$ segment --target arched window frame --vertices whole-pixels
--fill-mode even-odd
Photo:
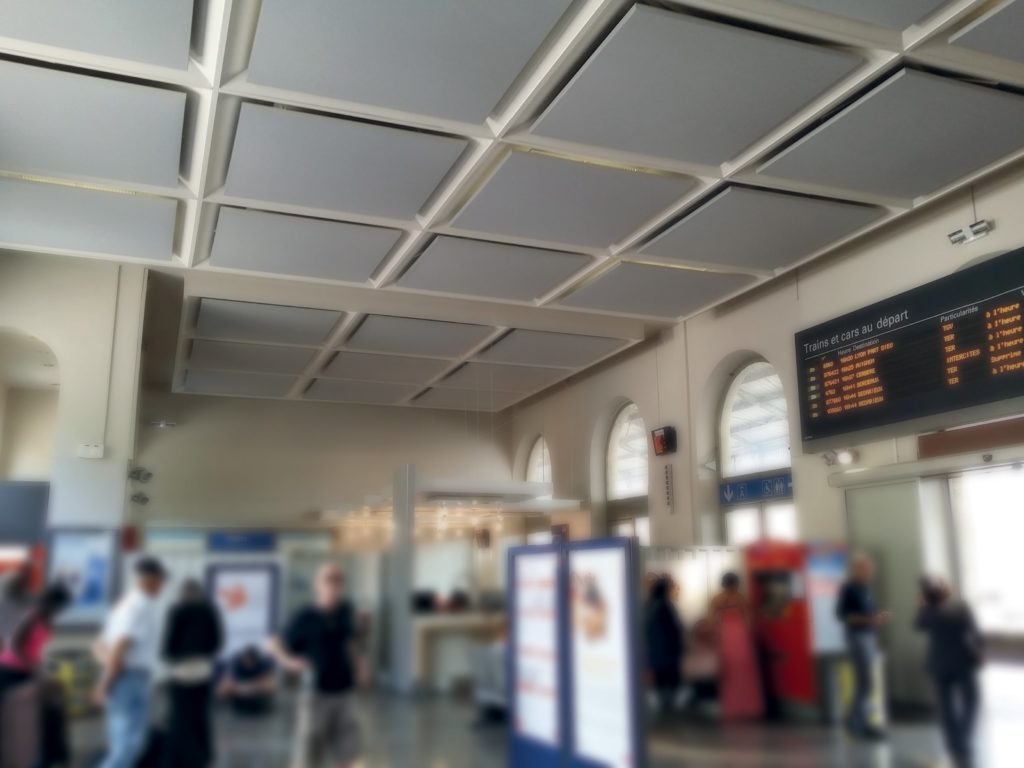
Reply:
[[[749,362],[737,371],[726,391],[718,420],[719,438],[719,460],[720,476],[725,479],[755,475],[791,467],[791,449],[787,403],[779,375],[770,363],[762,360]],[[764,442],[764,448],[756,451],[756,457],[748,456],[738,460],[739,453],[733,447],[736,440],[735,418],[736,404],[740,398],[746,398],[751,408],[759,408],[768,413],[761,422],[753,421],[754,429],[767,427],[778,432],[776,437],[769,436]],[[750,392],[752,385],[765,381],[761,386],[762,392]]]
[[[526,482],[552,483],[552,471],[550,450],[544,436],[539,434],[533,442],[527,457],[525,476]],[[540,477],[536,476],[539,469]]]
[[[650,449],[649,438],[646,425],[635,402],[627,402],[617,411],[608,434],[608,441],[605,455],[606,483],[607,501],[615,501],[647,497],[649,490],[649,471]],[[622,470],[623,458],[638,466],[626,475]]]

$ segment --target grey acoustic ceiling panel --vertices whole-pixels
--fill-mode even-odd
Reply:
[[[413,384],[424,384],[442,373],[451,364],[448,360],[439,359],[397,356],[382,354],[369,354],[344,351],[338,354],[325,368],[321,375],[330,378]]]
[[[605,337],[517,329],[511,332],[478,356],[481,361],[525,365],[558,367],[569,369],[577,369],[593,364],[626,346],[626,341]]]
[[[77,179],[126,181],[172,188],[177,187],[186,97],[182,92],[0,61],[0,104],[9,105],[0,111],[0,169],[38,175],[52,175]]]
[[[554,138],[715,166],[733,158],[858,67],[863,60],[850,53],[690,17],[682,14],[638,5],[631,10],[539,120],[531,132]]]
[[[492,332],[491,328],[478,325],[379,315],[372,315],[365,319],[347,343],[350,348],[396,354],[444,358],[456,358],[466,353],[479,344]]]
[[[557,368],[471,362],[466,364],[437,384],[438,387],[451,387],[477,391],[532,392],[550,386],[567,375],[569,371]]]
[[[248,344],[195,339],[192,344],[188,365],[192,369],[203,369],[291,374],[296,375],[300,374],[313,357],[314,351],[307,348],[273,345]]]
[[[482,123],[569,5],[568,0],[429,0],[374,0],[299,2],[292,0],[263,0],[248,75],[251,82],[388,108]]]
[[[390,229],[257,211],[224,207],[220,211],[210,261],[213,266],[359,283],[365,283],[401,236],[401,232]]]
[[[196,370],[187,370],[183,386],[184,391],[197,394],[210,394],[245,397],[282,398],[287,394],[296,381],[295,377],[273,374]]]
[[[754,278],[747,275],[716,273],[628,263],[621,263],[597,279],[585,285],[561,301],[564,305],[603,311],[670,318],[676,318],[692,313],[752,283]]]
[[[413,289],[479,296],[519,301],[534,301],[553,289],[591,261],[591,256],[444,236],[440,236],[433,241],[398,281],[398,285]]]
[[[494,412],[502,410],[523,397],[522,393],[513,393],[493,391],[479,391],[448,388],[434,388],[422,394],[413,401],[412,405],[420,407],[439,409],[479,412]]]
[[[341,212],[411,219],[420,209],[466,147],[466,140],[247,103],[242,106],[225,188],[228,195]]]
[[[454,220],[455,226],[474,231],[593,247],[607,247],[629,234],[690,190],[696,182],[688,177],[619,169],[567,160],[536,153],[512,152],[492,177]]]
[[[815,198],[741,187],[730,187],[696,209],[645,247],[643,253],[667,259],[708,264],[772,270],[794,263],[884,215],[884,209],[834,200]]]
[[[188,65],[194,0],[39,0],[0,0],[0,32],[4,36],[53,46],[185,70]]]
[[[176,202],[165,198],[109,193],[85,189],[0,178],[0,242],[6,246],[49,249],[161,261],[169,261],[173,256],[173,240],[177,206]]]
[[[951,43],[994,56],[1001,57],[1024,63],[1024,2],[1014,0],[997,6],[950,39]]]
[[[329,379],[317,379],[304,394],[304,399],[369,404],[397,404],[417,393],[419,387],[412,385],[363,381],[352,381]]]
[[[297,307],[203,298],[200,302],[195,335],[206,338],[313,346],[322,344],[332,329],[341,318],[341,314],[334,311]]]
[[[790,4],[837,15],[878,26],[901,30],[921,21],[946,4],[950,0],[785,0]]]
[[[915,70],[902,70],[761,167],[758,172],[769,176],[909,199],[933,192],[1024,147],[1024,97]]]

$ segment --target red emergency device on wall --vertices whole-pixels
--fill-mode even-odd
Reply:
[[[811,607],[808,596],[807,582],[808,546],[800,543],[762,541],[749,546],[745,554],[755,633],[761,652],[762,663],[767,667],[762,673],[769,690],[765,692],[777,701],[813,705],[817,700]]]

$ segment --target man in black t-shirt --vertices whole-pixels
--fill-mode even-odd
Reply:
[[[844,624],[849,655],[854,669],[855,690],[847,721],[847,729],[855,736],[872,740],[884,739],[884,733],[872,723],[872,700],[874,689],[874,666],[877,653],[877,628],[888,622],[890,617],[889,612],[879,611],[871,585],[876,570],[873,562],[866,554],[857,554],[851,559],[850,577],[841,589],[836,608],[837,617]]]
[[[344,597],[344,575],[336,565],[325,565],[316,576],[315,603],[298,611],[290,622],[283,636],[272,645],[282,665],[294,671],[311,674],[312,684],[300,705],[294,760],[296,766],[320,767],[328,757],[337,768],[353,765],[362,750],[360,728],[354,714],[352,692],[362,675],[362,661],[358,653],[356,619],[352,606]]]

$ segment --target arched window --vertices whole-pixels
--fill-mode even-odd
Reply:
[[[721,475],[726,478],[749,475],[789,467],[791,463],[789,429],[786,403],[781,380],[773,367],[768,362],[756,362],[748,365],[737,374],[726,395],[721,422]]]
[[[545,439],[541,436],[536,439],[530,451],[527,462],[526,477],[527,482],[544,483],[552,483],[551,462],[549,450]]]
[[[630,402],[620,410],[613,423],[610,433],[607,454],[607,494],[610,501],[644,496],[648,495],[648,438],[646,426],[636,405]]]
[[[737,373],[726,395],[720,425],[720,472],[723,479],[747,476],[791,467],[789,427],[786,401],[781,380],[774,368],[768,362],[754,362]],[[778,501],[727,507],[724,511],[725,542],[732,546],[744,546],[761,538],[792,540],[798,539],[798,519],[793,501]]]

